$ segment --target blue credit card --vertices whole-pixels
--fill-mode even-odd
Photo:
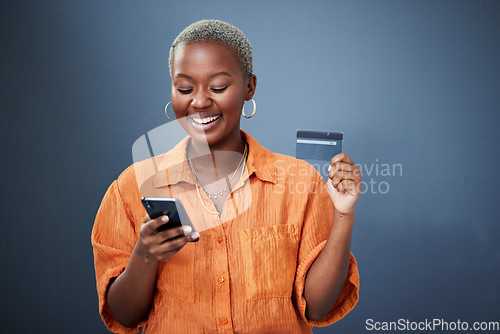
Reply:
[[[296,157],[304,160],[311,164],[323,177],[326,182],[328,174],[328,167],[331,159],[337,154],[342,152],[343,133],[335,131],[303,130],[297,130],[297,134]]]

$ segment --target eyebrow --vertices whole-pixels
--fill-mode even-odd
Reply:
[[[232,77],[232,76],[230,73],[222,71],[223,72],[218,72],[210,75],[208,78],[211,79],[215,77],[223,75],[223,76],[227,76]],[[192,78],[191,76],[181,73],[179,73],[175,75],[175,78],[181,77],[184,78],[191,80]]]
[[[232,75],[230,73],[226,72],[219,72],[214,74],[213,74],[208,77],[209,79],[222,75],[232,77]]]

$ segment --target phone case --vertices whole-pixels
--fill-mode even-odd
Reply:
[[[142,202],[151,219],[154,219],[166,213],[169,217],[169,222],[159,227],[157,231],[161,231],[170,228],[181,226],[191,226],[194,232],[194,228],[182,204],[179,199],[173,198],[142,198]]]

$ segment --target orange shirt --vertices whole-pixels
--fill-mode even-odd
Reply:
[[[354,307],[358,300],[359,278],[356,261],[351,253],[348,275],[342,293],[328,314],[319,321],[310,321],[305,317],[306,301],[303,295],[306,273],[325,245],[332,224],[333,206],[321,176],[306,162],[287,156],[270,152],[249,135],[242,131],[249,148],[245,174],[227,198],[221,215],[213,214],[204,209],[196,192],[195,179],[185,159],[188,136],[168,153],[133,165],[123,172],[111,185],[105,195],[97,214],[92,234],[100,312],[103,321],[111,331],[119,333],[136,333],[144,325],[144,333],[312,333],[312,326],[327,326],[342,318]],[[151,311],[147,319],[133,329],[124,328],[114,319],[106,301],[106,290],[111,279],[118,276],[125,269],[139,235],[140,227],[146,213],[141,202],[141,196],[175,197],[180,199],[200,237],[198,242],[186,244],[179,252],[167,261],[159,263],[156,290]],[[215,207],[204,191],[199,193],[209,211],[216,211]]]

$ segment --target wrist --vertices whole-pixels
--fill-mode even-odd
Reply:
[[[341,213],[341,212],[334,211],[333,220],[330,232],[327,243],[333,243],[334,245],[338,245],[346,243],[350,243],[352,235],[354,224],[354,213],[350,214]]]
[[[137,243],[133,251],[132,256],[134,258],[138,261],[146,265],[155,265],[158,261],[146,250],[138,243]]]
[[[350,218],[354,219],[355,215],[355,207],[354,207],[351,209],[345,211],[343,210],[339,210],[334,204],[333,206],[334,216],[336,216],[340,218]]]
[[[352,227],[354,223],[355,217],[355,213],[354,211],[350,212],[345,212],[339,211],[334,208],[333,217],[333,221],[334,225],[338,226],[339,225]]]

